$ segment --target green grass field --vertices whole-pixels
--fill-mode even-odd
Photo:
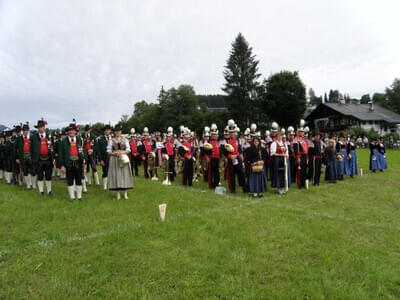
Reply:
[[[142,178],[135,178],[135,189],[130,192],[130,199],[117,201],[113,193],[103,192],[101,188],[90,187],[82,203],[69,203],[65,181],[54,182],[53,197],[40,197],[36,191],[26,191],[0,183],[0,299],[84,299],[88,298],[129,299],[326,299],[400,299],[400,152],[388,151],[389,170],[374,174],[368,171],[368,152],[362,149],[359,153],[359,164],[364,170],[364,176],[345,180],[334,185],[323,184],[306,191],[292,187],[287,195],[280,196],[270,189],[263,199],[255,199],[241,194],[218,196],[206,189],[204,183],[196,184],[194,188],[184,188],[178,185],[167,187],[158,182],[146,181]],[[167,220],[163,223],[158,220],[158,204],[167,203]]]

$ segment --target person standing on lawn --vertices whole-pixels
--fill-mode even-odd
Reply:
[[[67,129],[68,133],[68,137],[64,138],[61,142],[61,147],[59,155],[61,166],[61,172],[66,174],[69,197],[71,202],[77,198],[79,202],[82,201],[82,190],[83,170],[85,163],[86,149],[84,145],[83,141],[81,137],[77,136],[77,128],[75,123],[71,123]],[[75,190],[76,192],[76,198],[75,197]]]
[[[47,122],[42,119],[38,121],[36,127],[38,131],[37,133],[32,135],[31,140],[31,156],[33,165],[35,169],[35,173],[37,176],[37,185],[40,195],[44,195],[44,178],[46,181],[47,195],[52,195],[52,173],[53,167],[54,151],[52,142],[50,136],[46,132],[46,128]]]

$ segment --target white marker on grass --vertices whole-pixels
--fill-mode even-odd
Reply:
[[[167,204],[163,204],[159,205],[159,212],[161,221],[165,221],[166,212],[166,208]]]

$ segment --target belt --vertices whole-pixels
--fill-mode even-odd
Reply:
[[[24,152],[24,156],[23,154],[24,159],[31,159],[31,155],[30,152]]]
[[[322,158],[322,156],[320,155],[314,155],[311,157],[316,158]]]
[[[39,159],[40,157],[40,160],[48,160],[49,159],[49,155],[40,155]]]
[[[79,160],[79,156],[71,156],[70,159],[72,161],[78,161]]]

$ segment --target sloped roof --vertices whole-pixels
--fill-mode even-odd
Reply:
[[[369,104],[351,104],[329,103],[324,103],[319,106],[325,106],[340,113],[347,116],[351,116],[358,119],[362,121],[384,121],[388,123],[393,123],[400,124],[400,115],[379,105],[374,104],[374,110],[371,112]],[[306,118],[311,117],[312,113]],[[314,111],[318,110],[318,107],[314,110]]]

